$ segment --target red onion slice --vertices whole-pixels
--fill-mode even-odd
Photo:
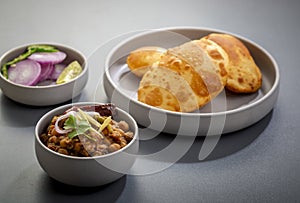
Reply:
[[[72,129],[66,129],[68,130],[62,129],[58,126],[58,125],[60,121],[67,118],[72,114],[75,115],[73,114],[77,112],[72,111],[70,112],[68,112],[68,113],[61,116],[57,118],[56,122],[55,123],[55,129],[57,133],[61,134],[65,134],[72,131]]]
[[[57,80],[58,77],[61,73],[66,67],[66,65],[64,64],[56,64],[54,65],[54,69],[52,73],[53,74],[51,74],[49,79],[56,80]]]
[[[46,64],[41,64],[41,69],[40,82],[41,82],[47,79],[50,79],[50,77],[52,74],[54,70],[54,68],[53,64],[47,63],[49,64],[44,63]]]
[[[36,84],[40,80],[41,68],[40,64],[35,61],[27,59],[22,61],[21,61],[11,66],[8,70],[8,79],[18,84],[27,85],[31,86]]]
[[[31,54],[28,58],[32,60],[36,61],[42,64],[46,63],[55,64],[61,63],[66,57],[66,53],[59,51],[55,52],[39,52]]]
[[[72,111],[71,111],[67,112],[68,113],[61,115],[63,116],[58,117],[55,123],[55,128],[56,132],[60,134],[64,134],[68,133],[72,131],[72,129],[61,129],[58,125],[60,121],[67,118],[71,115],[75,115],[74,116],[79,112]],[[99,116],[101,115],[97,112],[84,112],[90,115],[91,116]]]

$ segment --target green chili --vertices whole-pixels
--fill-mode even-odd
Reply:
[[[55,47],[47,45],[31,45],[27,47],[27,51],[24,53],[20,55],[12,60],[8,62],[3,65],[2,66],[1,71],[2,75],[6,78],[8,78],[8,68],[12,65],[21,61],[27,58],[32,54],[38,52],[55,52],[59,50],[55,48]]]

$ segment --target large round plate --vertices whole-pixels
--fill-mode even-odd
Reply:
[[[245,38],[232,33],[220,30],[192,27],[178,27],[176,28],[167,28],[143,32],[127,39],[116,46],[109,54],[105,63],[104,86],[105,91],[109,99],[118,106],[131,114],[136,120],[141,125],[158,131],[176,134],[195,136],[196,135],[214,135],[227,133],[239,130],[257,122],[269,113],[273,108],[278,96],[279,86],[279,70],[276,62],[270,54],[263,48],[257,44]],[[243,95],[230,93],[229,91],[224,91],[210,103],[198,111],[187,113],[174,112],[161,109],[142,103],[137,100],[137,92],[140,79],[131,73],[126,64],[126,58],[131,51],[144,46],[159,46],[164,48],[168,48],[176,46],[193,39],[198,39],[212,32],[219,33],[227,33],[235,36],[241,40],[247,47],[251,53],[255,61],[262,71],[263,81],[261,89],[256,93]]]

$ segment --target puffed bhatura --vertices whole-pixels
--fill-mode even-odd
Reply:
[[[166,50],[166,49],[159,47],[151,46],[147,47],[142,47],[138,49],[131,52],[127,58],[127,64],[130,69],[136,76],[141,77],[151,68],[154,63],[158,62],[163,54]]]
[[[168,110],[182,112],[191,112],[197,110],[207,104],[219,94],[225,88],[236,93],[251,93],[255,92],[261,87],[262,81],[262,75],[259,68],[255,63],[246,46],[239,40],[233,36],[226,34],[221,34],[213,33],[199,39],[193,40],[172,48],[160,53],[159,57],[154,57],[154,54],[144,49],[139,49],[130,53],[127,59],[128,66],[135,75],[135,69],[146,67],[144,62],[147,61],[147,70],[140,74],[141,79],[138,91],[138,100],[149,105]],[[147,54],[149,54],[148,60],[145,60]]]
[[[229,57],[229,64],[226,68],[228,73],[227,83],[226,84],[226,88],[234,92],[239,93],[252,93],[257,91],[261,87],[262,83],[262,76],[261,72],[259,68],[255,63],[255,62],[246,46],[238,39],[232,35],[226,34],[221,34],[213,33],[203,38],[213,41],[219,45],[225,50]]]
[[[209,102],[223,90],[223,86],[221,81],[221,77],[217,71],[216,65],[211,61],[209,57],[201,48],[195,41],[190,41],[179,46],[169,49],[162,57],[158,64],[159,67],[169,68],[168,69],[177,73],[188,83],[190,87],[193,91],[193,94],[196,98],[199,105],[191,107],[184,107],[179,110],[183,112],[188,112],[196,110],[200,108]],[[180,92],[188,92],[186,88],[182,88]],[[168,75],[164,75],[164,80],[169,80]],[[191,109],[188,111],[184,111],[184,109]],[[171,83],[172,86],[175,83]]]
[[[198,103],[197,98],[187,81],[176,72],[164,67],[158,67],[154,68],[146,73],[143,77],[140,83],[140,86],[138,90],[138,97],[140,101],[149,105],[154,106],[168,110],[173,111],[184,111],[188,112],[198,108]]]
[[[198,45],[207,53],[211,60],[215,63],[217,67],[217,71],[221,77],[221,79],[223,86],[225,86],[227,82],[228,75],[227,70],[229,63],[229,57],[225,50],[220,46],[216,43],[210,40],[205,38],[201,38],[200,40],[195,40]]]

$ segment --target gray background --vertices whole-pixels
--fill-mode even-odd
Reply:
[[[272,0],[244,0],[240,1],[234,0],[221,1],[213,0],[157,1],[137,1],[71,0],[33,1],[0,0],[0,54],[16,46],[33,42],[54,42],[66,44],[80,50],[91,59],[90,69],[100,68],[107,52],[117,41],[115,37],[135,30],[151,29],[174,26],[194,26],[216,28],[239,34],[261,45],[272,54],[278,63],[281,75],[279,99],[273,110],[260,122],[246,129],[223,136],[212,154],[203,162],[196,160],[203,138],[198,138],[184,157],[167,169],[155,174],[140,176],[128,175],[113,183],[103,187],[89,188],[75,188],[61,184],[49,178],[39,166],[34,155],[34,125],[43,114],[56,106],[44,107],[40,108],[21,105],[8,99],[0,92],[0,202],[52,202],[57,201],[82,202],[263,202],[300,201],[300,173],[299,102],[300,70],[299,66],[300,28],[300,1]],[[142,150],[146,153],[158,151],[172,142],[173,135],[159,135],[153,140],[141,143]],[[84,91],[76,101],[83,101],[91,97],[90,90],[99,77],[93,75]],[[96,99],[106,102],[106,97],[103,95]],[[94,57],[95,49],[100,56]],[[104,47],[99,52],[99,47]]]

